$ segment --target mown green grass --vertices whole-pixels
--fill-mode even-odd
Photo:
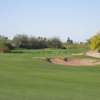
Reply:
[[[48,57],[55,56],[59,56],[57,55],[62,56],[67,56],[72,54],[73,53],[79,53],[87,51],[87,49],[86,48],[82,48],[76,49],[78,48],[74,49],[76,48],[69,48],[67,49],[38,49],[34,50],[26,49],[22,50],[24,49],[20,49],[12,50],[12,53],[17,53],[18,54],[22,53],[27,54],[33,54],[33,56],[43,56],[47,57],[50,56]]]
[[[23,54],[19,53],[13,54],[15,53],[7,54],[0,54],[0,100],[100,100],[100,69],[99,65],[97,66],[77,66],[71,66],[57,65],[49,63],[45,61],[40,60],[32,59],[32,57],[45,56],[54,56],[59,54],[55,53],[59,51],[51,50],[52,53],[48,52],[48,50],[44,51],[44,50],[35,51],[37,50],[34,51],[31,51],[31,53],[27,52],[21,53]],[[63,52],[59,55],[64,55],[71,54],[70,51],[67,54],[65,53],[69,51],[61,51],[60,49],[60,52]]]

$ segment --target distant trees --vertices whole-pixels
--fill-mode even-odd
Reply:
[[[10,42],[7,37],[1,36],[0,37],[0,52],[9,52],[12,47],[10,43]]]
[[[68,37],[66,42],[63,44],[65,48],[73,48],[71,49],[76,48],[76,49],[79,48],[88,48],[88,46],[86,42],[77,42],[73,41],[70,37]]]
[[[66,42],[62,42],[59,38],[56,37],[52,38],[38,37],[33,37],[35,36],[29,37],[27,35],[23,34],[17,34],[19,35],[15,35],[12,40],[10,40],[7,38],[3,36],[0,36],[0,51],[4,52],[8,52],[12,49],[17,48],[34,49],[38,49],[51,48],[60,48],[62,49],[73,48],[86,47],[85,43],[76,43],[69,37],[68,37]],[[93,40],[89,41],[92,42],[92,41]]]
[[[13,42],[15,46],[15,47],[20,48],[27,48],[28,43],[28,39],[27,35],[22,34],[24,35],[22,35],[18,34],[20,35],[16,35],[13,39]]]
[[[69,36],[67,39],[67,44],[73,44],[73,40],[72,39],[71,40]]]
[[[40,37],[35,38],[37,37],[29,37],[26,35],[17,35],[12,39],[14,40],[12,40],[16,48],[20,48],[33,49],[37,49],[50,48],[61,48],[62,46],[62,41],[61,43],[60,39],[56,38],[46,39],[48,38]]]
[[[21,48],[32,49],[36,49],[51,48],[59,48],[63,49],[70,48],[74,48],[83,47],[84,46],[84,42],[83,44],[77,43],[75,43],[69,36],[67,39],[66,43],[63,43],[60,39],[56,37],[52,38],[37,37],[27,37],[29,36],[22,34],[18,34],[20,35],[16,35],[13,39],[14,40],[12,40],[15,47],[16,48]]]
[[[34,37],[30,37],[32,38],[29,38],[29,48],[32,49],[41,49],[49,47],[48,46],[47,39],[42,37],[37,37],[39,38]]]
[[[55,38],[51,38],[53,39],[49,39],[48,42],[48,47],[51,48],[62,48],[62,44],[64,44],[59,40],[61,39]]]

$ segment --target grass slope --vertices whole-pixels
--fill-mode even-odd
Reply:
[[[33,60],[32,57],[35,56],[43,56],[44,52],[44,51],[35,51],[39,53],[34,53],[34,51],[32,51],[31,53],[15,54],[0,54],[0,100],[100,100],[100,68],[99,66],[89,67],[84,67],[70,66],[56,65],[43,61],[39,60]],[[52,53],[45,53],[45,56],[53,56],[53,54],[56,55],[54,50],[51,50]],[[62,51],[61,55],[67,54]],[[47,51],[49,50],[45,51],[45,52],[49,52]]]

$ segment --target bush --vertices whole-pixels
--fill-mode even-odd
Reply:
[[[51,58],[47,57],[46,60],[46,61],[51,62]]]
[[[60,39],[56,38],[51,38],[53,39],[49,39],[48,42],[48,47],[51,48],[62,48],[62,41],[61,43]]]
[[[10,50],[10,49],[7,43],[8,41],[8,39],[2,36],[0,36],[0,52],[9,52]]]
[[[100,53],[100,46],[97,50],[98,53]]]
[[[91,40],[88,41],[91,49],[94,50],[100,50],[99,47],[100,49],[100,33],[97,33],[96,35],[89,39]]]
[[[66,57],[65,56],[64,61],[68,61],[68,58]]]

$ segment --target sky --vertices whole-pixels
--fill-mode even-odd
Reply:
[[[68,36],[69,37],[71,38],[75,41],[83,41],[87,40],[90,36],[94,35],[96,32],[100,30],[100,0],[0,0],[0,34],[3,35],[7,36],[11,38],[15,35],[18,34],[26,34],[29,36],[34,36],[53,37],[58,37],[64,41],[66,41]]]

